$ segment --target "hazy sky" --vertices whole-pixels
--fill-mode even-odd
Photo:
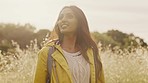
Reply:
[[[133,33],[137,36],[141,37],[142,38],[147,42],[148,42],[148,0],[80,0],[31,0],[0,0],[0,23],[13,23],[17,24],[18,23],[22,24],[29,23],[39,29],[47,28],[51,30],[52,30],[58,15],[63,6],[68,5],[76,5],[82,9],[86,15],[89,25],[91,31],[95,31],[104,32],[111,29],[117,29],[123,32],[128,33]]]

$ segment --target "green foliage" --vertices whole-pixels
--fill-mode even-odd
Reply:
[[[105,46],[112,45],[112,47],[118,45],[118,43],[112,39],[112,38],[105,34],[101,34],[98,32],[95,32],[91,33],[96,43],[102,42],[100,43],[104,46],[103,47]]]
[[[48,37],[50,35],[50,31],[47,29],[41,29],[36,33],[34,34],[34,38],[36,38],[38,42],[38,46],[40,46],[41,42],[43,42],[43,40],[45,40],[46,35]]]
[[[12,42],[10,42],[7,40],[2,40],[0,46],[0,50],[4,51],[2,52],[7,52],[8,49],[13,47],[11,43]]]
[[[111,45],[112,49],[114,46],[118,46],[122,49],[127,48],[130,46],[136,47],[139,46],[145,47],[148,45],[143,41],[144,40],[138,37],[136,37],[132,34],[127,34],[117,30],[109,30],[108,32],[104,33],[100,34],[102,33],[97,32],[93,32],[92,35],[94,39],[96,42],[96,43],[100,42],[104,45],[102,46],[106,46]]]
[[[16,24],[18,25],[12,24],[5,24],[1,23],[0,26],[0,49],[3,51],[8,51],[6,50],[12,47],[8,44],[8,41],[11,45],[11,40],[13,40],[17,42],[20,46],[20,48],[24,49],[25,47],[26,49],[26,45],[29,45],[31,40],[37,39],[39,44],[38,43],[39,47],[42,40],[43,42],[43,38],[47,35],[45,34],[49,33],[49,30],[45,29],[42,29],[35,33],[35,29],[36,29],[35,27],[29,24],[25,24],[24,26],[22,25]],[[5,44],[6,45],[2,45],[5,43],[2,43],[2,41],[6,41],[7,39],[7,43],[8,45]]]
[[[35,32],[35,30],[36,28],[30,24],[21,25],[17,24],[18,25],[12,24],[6,24],[0,23],[0,49],[6,51],[13,46],[9,45],[11,44],[11,40],[13,40],[17,42],[20,46],[20,48],[24,49],[25,48],[26,50],[26,45],[29,45],[31,40],[37,39],[38,45],[38,46],[42,46],[40,45],[42,41],[49,37],[50,33],[51,32],[47,29],[40,29],[39,31]],[[140,45],[140,46],[145,47],[148,45],[143,41],[144,40],[138,37],[136,37],[132,34],[127,34],[117,30],[109,30],[109,31],[105,33],[93,32],[91,34],[93,38],[96,42],[96,43],[100,43],[101,41],[102,46],[105,47],[109,45],[110,46],[113,48],[114,46],[118,46],[122,49],[127,48],[130,46],[132,46],[136,47]],[[8,46],[7,44],[3,45],[2,41],[7,41]]]

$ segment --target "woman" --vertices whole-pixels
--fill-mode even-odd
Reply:
[[[58,19],[54,28],[55,33],[53,32],[50,37],[50,39],[51,39],[54,41],[51,41],[48,43],[40,50],[38,60],[35,77],[34,82],[35,83],[46,83],[47,73],[47,60],[49,49],[51,46],[55,48],[55,50],[51,55],[53,59],[55,65],[52,69],[51,77],[47,79],[50,79],[50,83],[105,83],[104,76],[104,74],[102,64],[100,58],[100,57],[98,54],[98,49],[95,43],[92,39],[90,35],[88,24],[85,16],[82,10],[79,8],[75,6],[65,6],[61,11],[59,15]],[[54,40],[55,38],[57,38],[57,40]]]

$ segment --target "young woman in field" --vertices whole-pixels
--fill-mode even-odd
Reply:
[[[51,41],[44,46],[39,52],[37,66],[34,81],[34,83],[46,83],[46,79],[50,79],[50,83],[105,83],[103,67],[101,62],[100,57],[98,54],[98,49],[95,43],[92,39],[90,35],[88,24],[85,16],[82,10],[79,8],[75,6],[65,6],[61,11],[58,18],[52,34],[50,35],[50,39],[54,40],[52,41]],[[47,64],[49,48],[53,46],[55,51],[51,54],[53,61],[52,69],[50,78],[48,78]],[[55,40],[53,39],[58,38]]]

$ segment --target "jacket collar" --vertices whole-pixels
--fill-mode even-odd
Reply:
[[[56,62],[65,70],[67,74],[70,79],[71,83],[73,83],[72,79],[72,75],[71,75],[69,67],[67,61],[64,56],[63,51],[60,45],[61,44],[59,44],[56,42],[50,42],[46,45],[55,47],[55,52],[51,55]]]
[[[71,83],[72,83],[72,75],[71,75],[69,67],[67,61],[64,56],[63,51],[60,44],[58,42],[54,43],[56,42],[51,42],[47,45],[50,46],[54,46],[56,50],[55,51],[52,55],[53,59],[59,64],[60,64],[60,65],[66,72],[71,80]],[[92,49],[88,49],[87,52],[88,57],[90,62],[90,75],[91,81],[90,79],[91,83],[95,83],[95,71],[94,58]]]

